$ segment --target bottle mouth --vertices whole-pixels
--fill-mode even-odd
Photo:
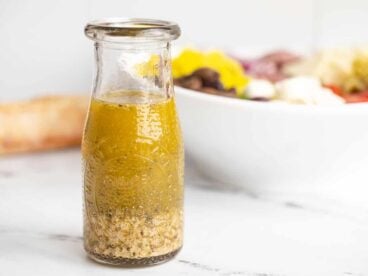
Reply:
[[[129,42],[169,41],[173,40],[179,37],[181,32],[179,26],[174,22],[152,19],[130,18],[108,18],[104,19],[92,21],[87,24],[84,31],[87,37],[95,41],[118,42]]]

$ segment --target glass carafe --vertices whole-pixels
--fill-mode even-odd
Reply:
[[[95,49],[96,70],[91,100],[82,143],[82,150],[84,173],[84,246],[88,255],[96,261],[116,265],[149,265],[165,261],[175,256],[182,246],[183,234],[183,147],[181,133],[174,100],[170,53],[170,41],[178,37],[181,31],[176,24],[164,21],[140,19],[121,19],[117,18],[91,22],[85,27],[85,34],[94,41]]]

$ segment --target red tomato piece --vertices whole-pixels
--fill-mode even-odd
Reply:
[[[349,103],[353,103],[368,102],[368,91],[362,91],[362,92],[351,94],[346,94],[342,96],[348,104]]]
[[[341,97],[344,97],[344,91],[342,90],[343,89],[335,85],[331,84],[328,84],[323,86],[331,90],[332,92]]]

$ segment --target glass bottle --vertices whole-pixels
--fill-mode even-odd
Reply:
[[[155,20],[118,18],[91,22],[85,28],[85,35],[94,41],[95,50],[96,70],[91,100],[82,143],[82,150],[84,173],[84,246],[87,253],[91,258],[99,262],[117,265],[149,265],[165,261],[175,256],[182,246],[183,234],[183,144],[174,99],[170,52],[170,41],[180,36],[180,28],[174,23]]]

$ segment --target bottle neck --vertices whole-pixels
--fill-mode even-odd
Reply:
[[[171,68],[170,43],[166,41],[154,41],[156,42],[138,43],[119,43],[95,42],[95,59],[96,65],[93,92],[94,97],[98,97],[106,93],[117,91],[135,91],[151,93],[156,93],[170,98],[173,94],[173,85]]]

